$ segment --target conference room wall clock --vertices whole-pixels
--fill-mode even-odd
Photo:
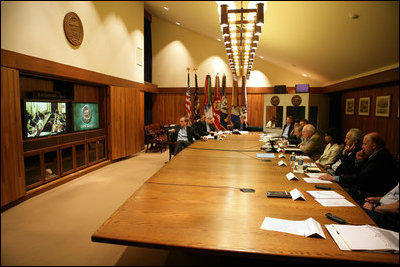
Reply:
[[[70,12],[65,15],[63,23],[64,32],[68,41],[71,42],[69,43],[75,47],[76,47],[80,46],[83,40],[84,33],[83,29],[83,25],[79,17],[76,13],[72,12]]]

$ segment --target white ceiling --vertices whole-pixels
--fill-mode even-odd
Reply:
[[[399,59],[399,1],[268,1],[259,44],[255,55],[262,56],[266,60],[294,72],[301,74],[306,74],[312,79],[317,80],[326,85],[380,69],[398,67]],[[183,27],[215,39],[222,38],[219,21],[218,7],[215,1],[145,1],[145,7],[152,15],[173,22],[179,22]],[[359,14],[359,19],[351,19],[349,14]],[[163,8],[168,6],[168,11]]]

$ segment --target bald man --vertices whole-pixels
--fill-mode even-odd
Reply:
[[[315,161],[319,159],[323,153],[325,148],[325,144],[323,140],[319,134],[317,132],[314,126],[310,124],[308,124],[303,127],[302,133],[303,139],[304,141],[300,144],[300,148],[303,152],[303,153],[307,155]]]
[[[398,182],[398,172],[396,166],[395,160],[388,150],[385,147],[385,143],[380,134],[375,131],[364,136],[362,148],[356,155],[356,164],[357,172],[353,174],[346,174],[338,176],[332,176],[327,174],[320,177],[320,179],[339,182],[360,205],[362,206],[366,197],[375,196],[382,196],[391,190]]]

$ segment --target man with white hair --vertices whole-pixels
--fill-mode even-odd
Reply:
[[[325,146],[324,142],[320,135],[317,132],[314,126],[310,124],[308,124],[303,127],[302,133],[304,140],[300,145],[300,149],[301,149],[303,153],[307,155],[315,161],[319,159],[323,153]]]

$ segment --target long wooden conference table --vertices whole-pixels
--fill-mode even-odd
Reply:
[[[229,135],[223,140],[197,141],[181,152],[144,183],[92,236],[92,241],[123,245],[170,249],[181,249],[187,251],[275,260],[338,263],[382,263],[399,264],[399,254],[345,251],[340,250],[325,228],[323,224],[334,224],[324,215],[328,212],[345,219],[348,223],[376,225],[369,217],[341,187],[335,183],[328,185],[334,190],[356,205],[355,207],[324,207],[307,194],[305,190],[315,190],[314,185],[301,179],[304,175],[295,173],[299,181],[289,181],[285,175],[293,169],[289,166],[289,153],[284,160],[288,165],[287,167],[278,166],[278,154],[269,163],[256,158],[256,153],[262,153],[259,133],[250,133],[246,135]],[[321,224],[327,239],[313,238],[259,229],[265,217],[269,217],[292,220],[304,220],[311,217]],[[266,191],[290,191],[295,188],[300,189],[307,201],[294,201],[292,199],[266,198]],[[243,193],[239,188],[254,188],[256,193]]]

